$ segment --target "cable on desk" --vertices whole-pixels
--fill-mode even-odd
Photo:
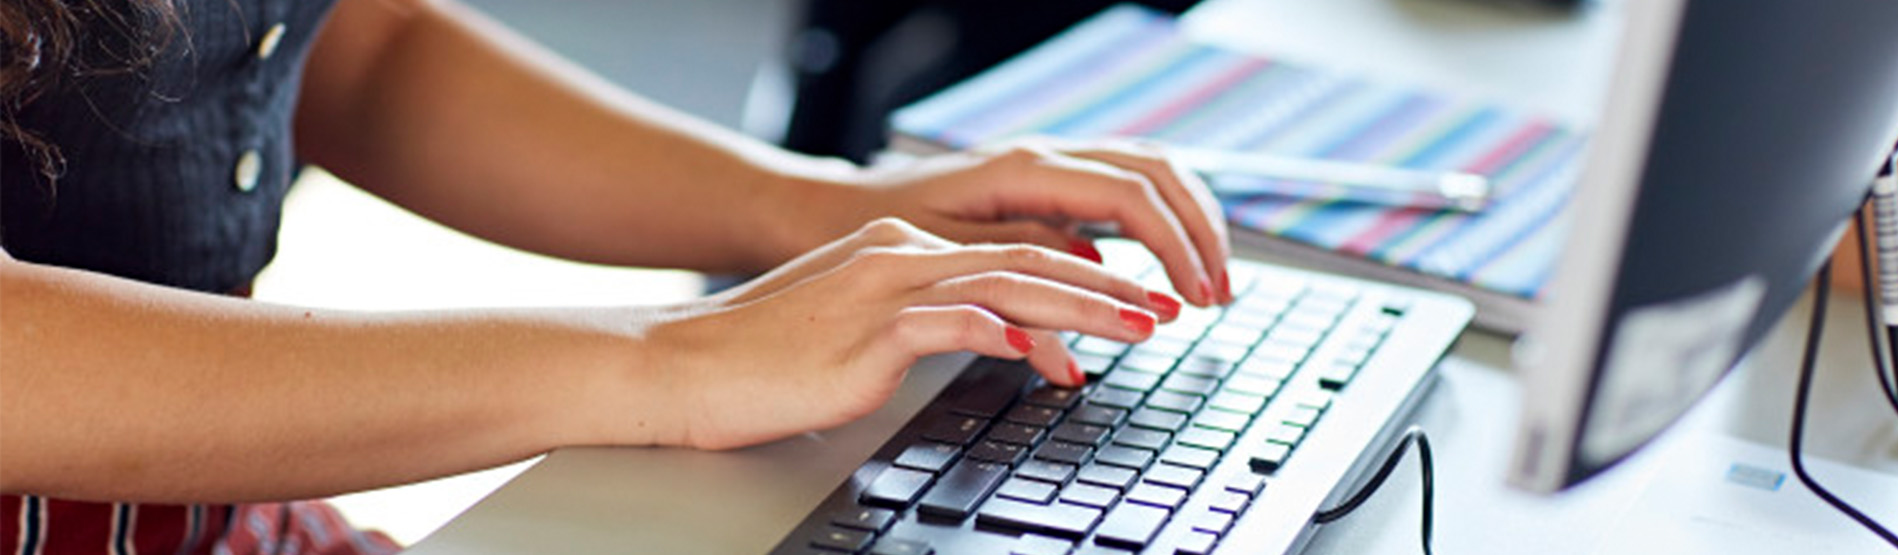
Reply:
[[[1894,547],[1898,549],[1898,536],[1848,503],[1840,499],[1815,481],[1805,469],[1802,452],[1806,412],[1817,355],[1822,335],[1831,275],[1831,263],[1821,266],[1817,277],[1810,325],[1799,374],[1788,449],[1792,468],[1799,481],[1824,501],[1860,524]]]
[[[1434,486],[1433,481],[1433,459],[1427,435],[1420,427],[1411,426],[1369,481],[1340,505],[1332,509],[1321,510],[1314,515],[1314,523],[1327,524],[1343,518],[1361,506],[1371,495],[1377,491],[1400,461],[1412,443],[1417,444],[1422,481],[1421,541],[1424,554],[1430,555],[1433,524]]]
[[[1874,370],[1886,400],[1896,414],[1898,414],[1898,388],[1894,388],[1894,382],[1898,382],[1898,330],[1881,321],[1876,299],[1873,255],[1869,237],[1871,231],[1864,221],[1871,216],[1862,212],[1852,220],[1857,232],[1864,311]],[[1891,357],[1887,357],[1886,346],[1891,348]]]

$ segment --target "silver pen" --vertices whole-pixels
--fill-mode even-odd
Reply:
[[[1242,152],[1190,147],[1168,147],[1169,155],[1175,163],[1208,177],[1214,192],[1223,195],[1250,195],[1261,194],[1359,202],[1374,204],[1478,212],[1486,208],[1490,201],[1489,180],[1483,176],[1464,172],[1413,170],[1374,164],[1293,157],[1253,152]]]

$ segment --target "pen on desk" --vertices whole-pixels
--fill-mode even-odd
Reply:
[[[1187,147],[1169,147],[1174,162],[1199,173],[1213,177],[1211,185],[1216,193],[1233,195],[1262,194],[1309,197],[1390,205],[1477,212],[1487,208],[1490,191],[1488,179],[1480,175],[1451,171],[1414,170],[1364,163],[1292,157],[1261,153]],[[1321,184],[1317,191],[1297,189],[1287,183]]]

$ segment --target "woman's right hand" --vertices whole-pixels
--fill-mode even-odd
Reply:
[[[697,302],[647,330],[646,338],[655,349],[655,378],[669,387],[683,407],[683,444],[704,449],[733,448],[840,425],[875,410],[891,397],[914,361],[929,354],[966,350],[993,357],[1026,360],[1053,384],[1076,387],[1085,380],[1052,330],[1070,330],[1132,343],[1148,338],[1158,320],[1170,320],[1180,312],[1180,300],[1148,290],[1083,258],[1035,246],[960,246],[895,219],[883,219],[813,251],[745,285]]]

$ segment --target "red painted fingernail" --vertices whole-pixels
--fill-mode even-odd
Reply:
[[[1085,384],[1086,378],[1074,360],[1070,359],[1067,365],[1069,373],[1073,383],[1077,386]]]
[[[1070,252],[1075,255],[1097,263],[1103,263],[1103,259],[1102,255],[1092,243],[1093,242],[1083,239],[1072,239],[1070,242]]]
[[[1032,337],[1022,329],[1010,326],[1006,328],[1005,336],[1009,345],[1023,354],[1028,354],[1036,347],[1036,343]]]
[[[1170,320],[1177,317],[1180,313],[1182,306],[1181,302],[1163,293],[1151,291],[1147,293],[1147,297],[1150,304],[1162,318]]]
[[[1121,309],[1119,313],[1120,318],[1126,327],[1144,337],[1152,333],[1156,325],[1156,320],[1150,315],[1133,309]]]
[[[1221,293],[1221,300],[1228,301],[1233,298],[1231,291],[1231,285],[1227,274],[1222,271],[1216,278],[1218,282]]]
[[[1204,299],[1206,304],[1214,304],[1213,294],[1211,285],[1207,282],[1203,280],[1198,283],[1198,292],[1201,298]]]

